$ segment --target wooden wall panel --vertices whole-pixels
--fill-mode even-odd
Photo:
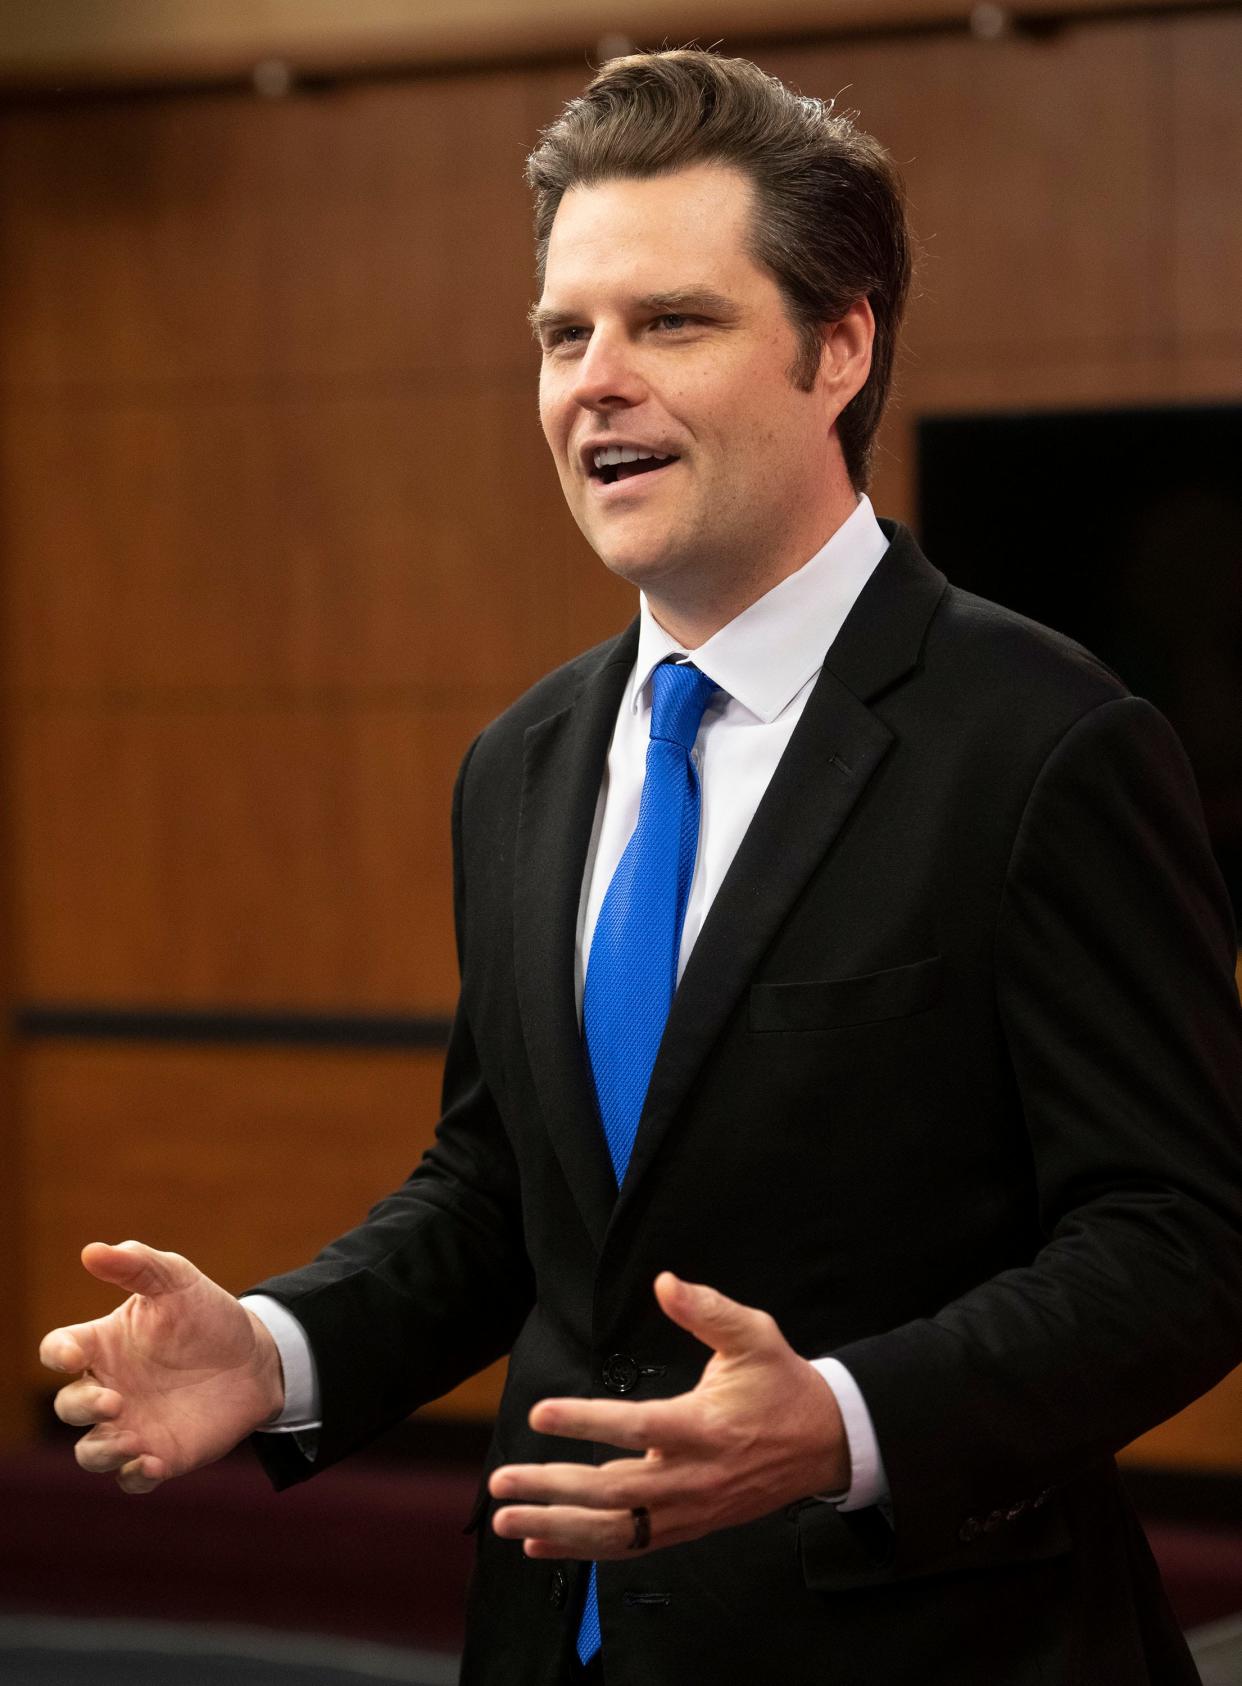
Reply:
[[[0,817],[0,960],[0,1095],[0,1234],[5,1244],[7,1286],[0,1300],[0,1448],[23,1441],[31,1431],[33,1414],[25,1380],[26,1358],[23,1319],[30,1265],[26,1244],[26,1210],[30,1179],[25,1153],[26,1131],[16,1080],[16,1051],[11,1016],[14,1000],[14,945],[10,900],[14,874],[9,852],[11,832]],[[12,808],[7,723],[0,713],[0,791],[5,796],[4,811]]]
[[[1166,230],[1174,276],[1176,325],[1179,348],[1191,353],[1238,353],[1241,331],[1238,301],[1242,264],[1242,217],[1238,216],[1242,177],[1242,124],[1239,120],[1239,89],[1242,85],[1242,17],[1236,11],[1228,15],[1187,19],[1162,26],[1159,35],[1167,91],[1168,122],[1161,125],[1159,164],[1168,174],[1172,211]]]
[[[1158,184],[1145,164],[1157,120],[1151,27],[1134,24],[1124,27],[1082,26],[1047,40],[1016,39],[990,43],[954,36],[912,43],[807,48],[764,54],[764,66],[818,97],[835,96],[887,144],[904,171],[924,259],[906,333],[913,360],[973,358],[1004,364],[1011,353],[1068,358],[1089,348],[1144,346],[1171,327],[1166,233],[1158,219]]]
[[[48,1327],[105,1313],[118,1295],[83,1272],[78,1256],[86,1241],[135,1238],[185,1255],[233,1292],[309,1258],[320,1246],[360,1220],[372,1203],[404,1179],[432,1138],[438,1107],[441,1061],[435,1054],[356,1054],[257,1049],[247,1051],[60,1044],[28,1050],[21,1071],[30,1130],[28,1249],[30,1291],[23,1323],[27,1375],[38,1386],[50,1380],[34,1363],[39,1338]],[[492,1372],[443,1406],[483,1412],[494,1404],[499,1373]]]
[[[1217,351],[1183,351],[1176,360],[1176,384],[1171,394],[1172,398],[1190,401],[1235,401],[1242,393],[1242,341],[1232,346],[1222,341]]]
[[[446,1011],[455,997],[456,975],[451,916],[449,801],[459,757],[501,698],[418,710],[326,711],[176,707],[150,712],[36,714],[23,721],[17,739],[20,984],[26,1000],[180,1006],[293,1007],[308,1010]]]
[[[531,286],[529,211],[519,177],[528,136],[521,77],[487,75],[383,87],[357,88],[281,102],[231,95],[6,113],[0,215],[6,227],[5,310],[8,329],[0,346],[0,380],[9,383],[114,383],[127,387],[171,380],[254,386],[278,377],[391,376],[396,372],[439,370],[459,381],[529,360],[525,313]]]
[[[286,701],[290,689],[320,706],[335,707],[334,691],[371,696],[400,690],[406,703],[482,688],[508,701],[571,652],[566,571],[583,549],[562,502],[537,419],[530,373],[499,387],[442,387],[363,396],[333,392],[309,397],[17,404],[2,447],[9,681],[40,706],[91,692],[109,709],[146,691],[194,693],[229,689]]]

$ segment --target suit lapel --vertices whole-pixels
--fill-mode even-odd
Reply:
[[[915,668],[929,621],[945,585],[944,577],[924,560],[907,531],[884,524],[893,539],[833,645],[795,731],[703,925],[675,997],[651,1081],[631,1161],[617,1203],[618,1211],[634,1196],[694,1078],[796,900],[833,843],[891,744],[892,733],[866,704]]]
[[[529,1061],[552,1143],[595,1246],[600,1247],[615,1202],[616,1188],[580,1036],[574,989],[576,931],[581,887],[607,748],[637,647],[636,624],[603,653],[571,705],[528,729],[525,735],[523,784],[516,850],[514,919],[516,987]]]
[[[575,944],[580,891],[607,748],[637,644],[636,625],[603,652],[570,705],[527,730],[516,855],[514,912],[516,989],[530,1064],[552,1143],[594,1245],[601,1248],[614,1213],[631,1201],[704,1060],[804,886],[827,853],[890,746],[893,735],[868,705],[916,668],[929,621],[945,585],[944,577],[927,563],[905,529],[882,522],[893,541],[834,642],[806,708],[704,924],[674,1000],[623,1188],[618,1198],[581,1040],[574,994]]]

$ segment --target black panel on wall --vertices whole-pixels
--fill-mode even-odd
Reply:
[[[1116,670],[1133,691],[1150,699],[1169,717],[1185,744],[1199,782],[1213,843],[1238,913],[1242,915],[1242,406],[1004,414],[926,418],[918,424],[920,537],[930,557],[955,584],[1001,603],[1075,638]]]

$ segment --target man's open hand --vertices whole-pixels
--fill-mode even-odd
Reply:
[[[664,1272],[654,1284],[664,1313],[714,1351],[697,1386],[688,1394],[653,1402],[544,1399],[531,1410],[530,1423],[537,1431],[642,1452],[597,1466],[559,1463],[502,1466],[490,1478],[490,1491],[501,1503],[492,1525],[500,1537],[522,1540],[528,1557],[597,1560],[627,1557],[635,1548],[635,1509],[648,1512],[652,1551],[758,1518],[798,1498],[846,1489],[851,1475],[843,1425],[834,1395],[819,1374],[789,1346],[771,1316]]]
[[[82,1251],[83,1264],[92,1275],[131,1293],[124,1303],[102,1319],[54,1330],[41,1342],[40,1359],[48,1369],[83,1373],[57,1393],[54,1409],[65,1423],[91,1428],[76,1444],[77,1463],[91,1472],[114,1472],[123,1491],[146,1493],[168,1479],[215,1460],[282,1408],[284,1391],[279,1356],[269,1332],[243,1305],[184,1258],[130,1241],[116,1247],[94,1242]]]

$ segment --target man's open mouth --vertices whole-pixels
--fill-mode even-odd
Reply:
[[[609,485],[619,480],[659,470],[678,460],[677,456],[647,451],[634,447],[611,447],[594,452],[591,477],[599,480],[602,484]]]

